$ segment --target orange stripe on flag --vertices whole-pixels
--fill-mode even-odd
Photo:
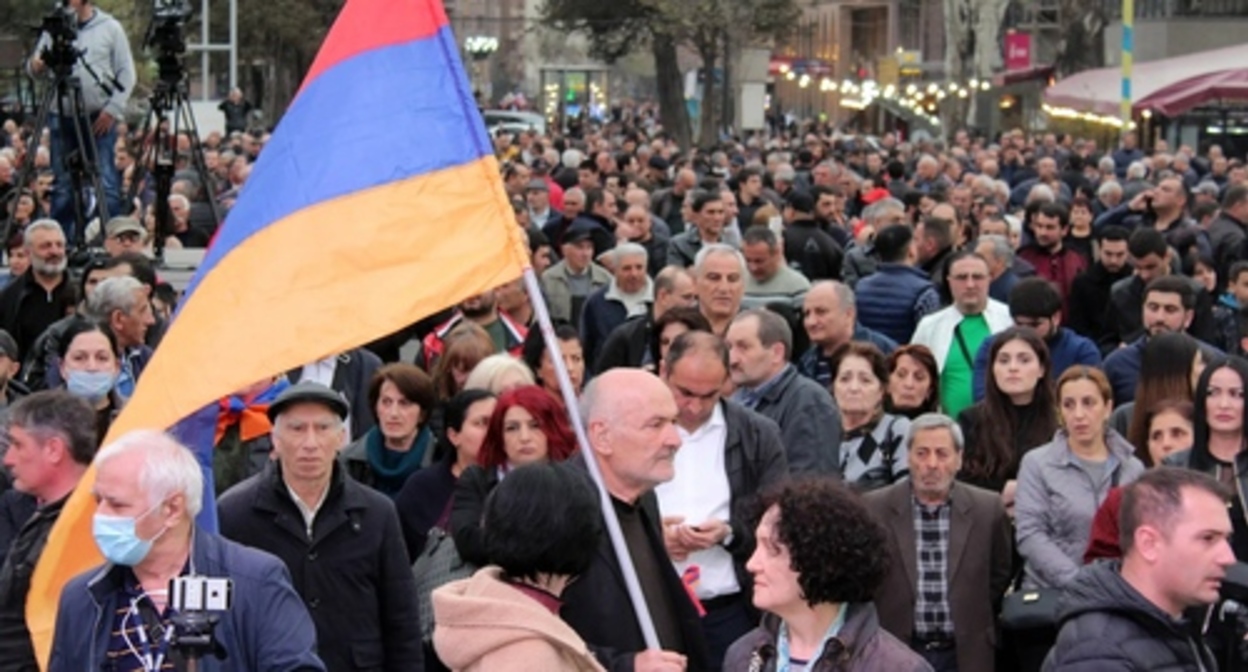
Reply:
[[[257,380],[366,343],[398,330],[445,307],[519,277],[528,262],[528,252],[501,183],[496,159],[487,157],[471,163],[361,191],[307,208],[258,231],[221,259],[187,299],[143,375],[136,392],[112,426],[107,442],[138,428],[168,428],[210,402]],[[46,669],[60,590],[68,580],[102,562],[91,535],[93,468],[66,504],[44,550],[34,574],[26,608],[27,620],[41,665]]]

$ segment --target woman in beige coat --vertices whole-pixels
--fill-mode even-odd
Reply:
[[[565,464],[535,463],[509,472],[488,497],[482,523],[488,560],[492,563],[469,578],[446,585],[434,591],[432,598],[435,622],[433,642],[439,658],[455,672],[604,671],[579,635],[559,618],[560,596],[564,588],[588,567],[597,548],[601,526],[598,500],[586,475]]]

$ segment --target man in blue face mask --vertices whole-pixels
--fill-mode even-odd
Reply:
[[[93,521],[93,535],[107,563],[70,581],[61,594],[48,672],[61,672],[112,665],[117,669],[159,669],[166,660],[181,670],[181,652],[170,642],[177,631],[167,597],[170,580],[183,576],[227,578],[233,582],[233,599],[228,611],[220,612],[214,636],[225,659],[209,656],[198,665],[202,672],[242,669],[286,671],[326,669],[315,653],[315,629],[306,609],[293,588],[286,567],[274,557],[193,527],[203,501],[202,470],[193,454],[164,433],[142,430],[128,434],[101,450],[95,460],[96,476],[92,491],[99,505]]]

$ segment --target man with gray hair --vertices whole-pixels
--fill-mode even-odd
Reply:
[[[273,458],[265,470],[232,487],[219,501],[221,535],[279,557],[289,569],[316,627],[319,655],[331,670],[360,669],[362,656],[369,660],[368,667],[393,672],[424,669],[416,590],[396,510],[390,498],[352,478],[338,456],[347,443],[348,401],[337,392],[319,383],[304,381],[285,389],[266,411],[272,423]]]
[[[779,426],[790,470],[794,473],[837,474],[839,470],[838,452],[842,433],[839,413],[827,388],[800,374],[790,362],[792,351],[792,331],[787,321],[778,314],[762,308],[744,311],[733,320],[725,340],[729,350],[729,373],[737,389],[732,400],[774,421]]]
[[[831,356],[840,346],[851,341],[865,341],[873,344],[885,355],[890,354],[899,346],[894,340],[859,323],[854,291],[843,283],[835,281],[819,281],[814,283],[805,297],[802,309],[804,328],[810,341],[810,349],[802,354],[797,364],[799,372],[827,389],[832,383]]]
[[[693,266],[693,274],[699,310],[710,324],[713,333],[720,335],[726,333],[729,324],[740,310],[744,294],[747,265],[743,256],[738,250],[726,244],[717,243],[704,246],[698,253]]]
[[[752,226],[745,231],[742,248],[749,274],[746,278],[744,305],[748,307],[760,307],[773,302],[778,302],[800,307],[802,298],[810,287],[810,281],[803,275],[789,266],[786,262],[782,241],[770,228],[763,226]]]
[[[93,522],[93,537],[106,563],[71,580],[61,592],[48,671],[59,672],[88,668],[97,670],[108,664],[127,669],[142,669],[145,657],[113,633],[123,633],[132,641],[139,641],[139,630],[169,631],[173,627],[168,590],[172,580],[190,575],[231,580],[231,608],[221,613],[214,638],[229,657],[227,663],[210,656],[200,661],[200,671],[211,672],[233,669],[243,660],[253,669],[292,671],[322,671],[326,669],[316,654],[316,632],[308,612],[292,585],[289,572],[279,559],[196,527],[195,518],[203,507],[204,482],[201,466],[193,453],[164,432],[137,429],[100,450],[95,459],[95,478],[90,491],[98,503]]]
[[[169,211],[171,215],[171,229],[167,231],[159,231],[158,235],[167,235],[167,240],[176,240],[176,245],[185,248],[206,248],[210,241],[210,234],[203,229],[192,226],[190,220],[191,202],[184,194],[174,193],[168,197]]]
[[[8,409],[7,433],[4,465],[12,476],[14,490],[0,495],[5,517],[22,523],[13,536],[0,535],[0,670],[21,671],[38,669],[26,621],[25,607],[32,574],[68,496],[73,491],[95,455],[96,445],[96,418],[94,410],[83,400],[63,390],[36,392],[20,400]]]
[[[654,279],[652,287],[654,299],[650,310],[642,316],[629,319],[613,331],[602,345],[600,354],[593,364],[593,370],[596,375],[613,368],[625,367],[634,368],[640,367],[657,372],[658,366],[651,346],[654,324],[668,311],[675,308],[692,308],[697,304],[693,276],[684,268],[669,266],[661,270]]]
[[[797,174],[795,169],[790,163],[779,163],[772,174],[772,178],[776,193],[781,197],[785,197],[788,193],[794,189],[797,178]]]
[[[874,243],[868,242],[864,244],[855,243],[847,249],[842,267],[842,280],[853,289],[861,279],[876,272],[879,260],[874,251]],[[893,224],[909,224],[904,203],[896,198],[888,197],[880,200],[865,208],[862,215],[865,226],[874,234]]]
[[[681,449],[675,456],[675,478],[656,487],[667,549],[680,574],[687,577],[691,568],[697,566],[698,580],[691,588],[707,611],[701,622],[714,662],[721,662],[730,644],[754,627],[749,600],[750,575],[744,567],[755,547],[745,509],[746,502],[789,476],[783,437],[774,421],[722,397],[730,372],[730,351],[720,337],[703,332],[686,332],[676,338],[666,356],[662,373],[675,401]],[[833,451],[838,444],[826,444],[824,451]]]
[[[957,422],[944,414],[929,413],[912,420],[905,442],[910,478],[864,495],[865,503],[889,532],[886,551],[891,557],[889,573],[874,596],[881,626],[919,653],[938,672],[993,670],[996,609],[1010,580],[1013,560],[1011,524],[998,494],[955,481],[963,463],[964,437]]]
[[[598,353],[611,332],[630,318],[646,314],[654,298],[653,283],[647,274],[648,256],[646,248],[636,243],[626,242],[618,245],[606,254],[612,258],[612,278],[606,286],[595,291],[587,298],[581,314],[579,331],[587,362],[596,362]]]
[[[1004,303],[1008,303],[1010,291],[1021,279],[1014,270],[1014,251],[1007,237],[1002,235],[988,234],[978,236],[974,250],[987,261],[991,278],[989,289],[989,297]]]
[[[50,325],[73,311],[75,304],[75,291],[67,275],[66,239],[60,224],[53,219],[40,219],[28,225],[23,232],[23,244],[30,258],[30,269],[23,276],[12,281],[0,293],[0,326],[17,340],[20,353],[24,357],[34,342]]]
[[[155,322],[147,286],[131,276],[110,277],[99,283],[86,302],[86,314],[109,327],[116,336],[118,346],[122,352],[121,371],[114,389],[122,399],[128,399],[132,395],[138,379],[154,352],[146,343],[146,332]]]

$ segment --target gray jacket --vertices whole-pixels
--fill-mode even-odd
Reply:
[[[90,114],[102,111],[109,113],[115,119],[123,119],[128,99],[136,81],[136,72],[127,36],[123,27],[113,16],[97,8],[93,16],[84,24],[80,25],[74,45],[76,49],[85,50],[83,59],[99,77],[113,92],[108,96],[80,62],[75,63],[72,74],[80,80],[85,111]],[[39,37],[34,54],[39,55],[51,40],[45,32]],[[118,89],[111,81],[115,79],[122,86]]]
[[[801,375],[794,366],[788,365],[774,386],[765,392],[753,410],[777,423],[780,429],[791,473],[839,474],[839,454],[842,432],[839,412],[829,392],[817,383]]]
[[[878,260],[874,255],[873,246],[851,245],[846,251],[842,267],[842,281],[852,288],[856,288],[858,281],[876,272],[878,265]]]
[[[672,237],[668,242],[667,265],[685,268],[691,268],[702,245],[700,234],[696,227],[691,226],[682,233]]]
[[[573,306],[572,293],[566,261],[562,261],[543,272],[541,279],[552,321],[573,322],[572,310]],[[595,291],[608,285],[612,279],[612,275],[604,268],[591,262],[588,270],[591,288],[584,298],[587,299]]]
[[[812,660],[806,669],[813,671],[833,670],[859,672],[931,672],[931,666],[907,645],[880,627],[875,607],[871,602],[842,604],[842,608],[847,609],[846,620],[837,636],[829,639],[816,659]],[[766,614],[759,626],[734,642],[727,651],[723,667],[724,672],[777,672],[777,642],[781,620],[773,614]]]
[[[1102,480],[1094,483],[1091,476],[1079,465],[1070,448],[1065,430],[1058,430],[1051,442],[1027,452],[1020,465],[1015,503],[1015,524],[1018,550],[1025,562],[1024,588],[1063,587],[1075,578],[1082,564],[1081,560],[1088,543],[1093,517],[1112,487],[1124,486],[1134,481],[1145,471],[1145,467],[1134,455],[1134,450],[1120,434],[1109,428],[1106,441],[1110,453]]]

